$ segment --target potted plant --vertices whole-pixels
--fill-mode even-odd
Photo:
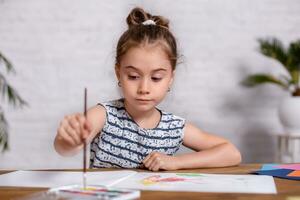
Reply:
[[[2,153],[3,152],[8,149],[8,123],[5,117],[3,108],[2,106],[4,101],[9,101],[7,102],[15,107],[21,107],[28,104],[20,97],[20,96],[14,88],[10,85],[6,79],[4,73],[3,74],[0,70],[0,92],[2,95],[0,107],[0,149],[2,149]],[[11,73],[15,73],[15,71],[10,61],[0,52],[0,67],[4,65],[7,74]]]
[[[300,75],[300,40],[295,41],[290,43],[286,49],[280,40],[275,38],[271,38],[269,39],[259,39],[258,41],[260,45],[259,49],[262,54],[270,58],[277,60],[284,68],[287,72],[287,75],[275,76],[271,74],[259,73],[247,76],[243,81],[243,85],[251,87],[267,83],[271,83],[276,85],[282,88],[290,93],[289,97],[285,98],[280,104],[278,109],[280,121],[281,121],[284,128],[288,134],[296,135],[300,135],[300,87],[299,83]]]

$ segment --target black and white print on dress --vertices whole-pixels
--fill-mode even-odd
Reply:
[[[125,109],[124,104],[124,99],[120,99],[98,104],[106,109],[106,121],[102,130],[94,139],[91,144],[90,153],[90,168],[109,168],[113,167],[120,168],[141,168],[142,162],[147,155],[154,151],[163,153],[171,156],[177,152],[183,141],[183,137],[185,121],[184,119],[169,113],[159,110],[161,114],[161,118],[157,127],[150,129],[141,128],[130,116]]]

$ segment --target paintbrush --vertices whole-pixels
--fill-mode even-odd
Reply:
[[[87,158],[86,154],[87,152],[86,150],[87,146],[86,142],[86,138],[83,138],[83,188],[86,189],[86,183],[87,179],[86,174],[86,156]],[[87,119],[87,88],[85,88],[84,91],[84,114],[86,121]]]

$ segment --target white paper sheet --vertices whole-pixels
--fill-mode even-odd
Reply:
[[[276,187],[272,176],[250,175],[237,175],[217,174],[183,173],[142,173],[140,172],[115,185],[115,187],[131,189],[149,190],[170,191],[179,191],[202,192],[211,192],[234,193],[255,193],[276,194]]]
[[[78,185],[82,184],[83,176],[82,172],[56,171],[17,171],[9,173],[0,175],[0,186],[25,187],[56,187],[68,185]],[[137,172],[126,170],[120,171],[95,172],[87,172],[87,183],[90,185],[98,185],[109,186],[114,184],[119,181],[123,180],[125,178],[136,173]]]
[[[88,172],[87,175],[88,185],[93,185],[112,186],[118,188],[129,189],[148,190],[171,191],[207,192],[232,193],[251,193],[272,194],[276,194],[276,187],[272,176],[254,175],[240,175],[218,174],[190,173],[164,173],[142,172],[138,172],[127,170],[120,170],[116,171],[96,172]],[[69,185],[82,185],[82,172],[52,171],[17,171],[8,174],[0,175],[0,186],[31,187],[57,187]]]

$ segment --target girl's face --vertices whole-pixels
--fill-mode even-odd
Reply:
[[[141,47],[137,47],[131,48],[123,55],[119,65],[120,66],[116,66],[116,73],[117,77],[121,84],[121,88],[126,102],[128,106],[137,111],[147,111],[152,109],[161,102],[164,98],[168,90],[172,83],[174,75],[174,71],[172,69],[170,61],[167,55],[164,51],[159,44],[153,45],[148,44]]]

